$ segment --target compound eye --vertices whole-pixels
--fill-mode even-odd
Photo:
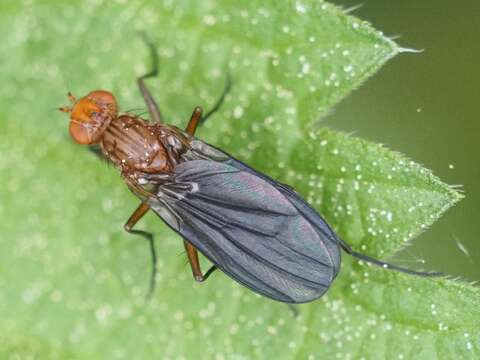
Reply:
[[[88,130],[87,125],[86,123],[80,123],[73,121],[70,122],[69,130],[70,134],[75,141],[76,142],[83,145],[90,144],[92,143],[90,134]]]
[[[102,135],[112,119],[118,115],[116,101],[112,94],[105,91],[99,90],[90,93],[76,102],[71,111],[71,115],[70,134],[75,141],[80,144],[91,144],[96,143],[101,140]]]

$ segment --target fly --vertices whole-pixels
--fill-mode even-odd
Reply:
[[[257,171],[223,151],[194,137],[198,126],[220,107],[230,86],[229,79],[222,96],[211,111],[203,117],[201,107],[195,108],[184,131],[163,121],[159,108],[145,84],[145,79],[156,76],[158,71],[158,57],[152,44],[147,41],[153,62],[151,71],[136,80],[148,108],[152,121],[127,113],[119,114],[117,101],[109,91],[96,90],[78,100],[69,93],[72,106],[59,109],[70,114],[69,132],[75,142],[85,145],[99,145],[103,156],[113,163],[119,171],[126,184],[141,202],[124,226],[127,232],[142,236],[149,241],[153,264],[149,295],[154,289],[157,258],[152,233],[132,228],[150,210],[156,213],[165,223],[182,237],[194,279],[200,282],[205,281],[214,270],[219,269],[244,286],[268,298],[287,303],[304,303],[320,298],[329,288],[339,272],[341,263],[341,249],[359,259],[390,269],[421,276],[437,276],[441,273],[415,271],[385,262],[356,252],[336,234],[321,216],[291,188]],[[198,251],[210,260],[214,265],[204,274],[200,268]]]

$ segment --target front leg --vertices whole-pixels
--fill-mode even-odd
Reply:
[[[148,211],[151,207],[147,204],[142,202],[133,213],[125,224],[124,228],[128,233],[138,235],[144,238],[149,241],[152,260],[152,269],[149,288],[147,295],[147,299],[150,299],[154,291],[155,285],[155,281],[157,269],[157,258],[154,243],[154,238],[152,233],[146,231],[140,230],[134,230],[133,227]]]
[[[153,121],[156,122],[162,122],[162,118],[161,113],[158,106],[150,92],[145,84],[144,80],[148,78],[158,76],[158,63],[159,61],[157,52],[154,46],[148,39],[146,35],[142,33],[142,38],[147,46],[150,54],[152,65],[151,70],[145,74],[136,79],[141,93],[144,99]]]

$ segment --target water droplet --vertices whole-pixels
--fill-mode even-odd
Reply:
[[[111,306],[109,305],[104,305],[100,307],[95,311],[95,315],[98,321],[101,322],[106,322],[112,312]]]
[[[305,62],[302,66],[302,73],[304,74],[308,74],[310,70],[310,64],[307,62]]]
[[[217,21],[216,17],[212,15],[206,15],[203,17],[203,21],[206,25],[211,26],[215,25]]]
[[[277,333],[277,331],[275,327],[273,326],[268,326],[267,328],[267,332],[272,335],[276,335]]]
[[[184,315],[182,311],[176,311],[174,315],[174,319],[178,321],[182,321],[184,319]]]
[[[244,112],[244,111],[243,107],[239,106],[236,106],[234,109],[233,114],[234,118],[238,119],[241,118]]]
[[[297,1],[295,6],[296,10],[300,13],[306,13],[307,10],[306,5],[298,1]]]

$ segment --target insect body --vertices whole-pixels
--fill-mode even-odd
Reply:
[[[150,241],[154,264],[150,290],[153,290],[156,258],[151,233],[132,229],[137,221],[150,209],[160,216],[171,228],[182,236],[194,278],[202,282],[217,268],[251,290],[272,299],[288,303],[303,303],[319,298],[326,292],[340,270],[341,249],[356,257],[378,265],[417,275],[430,276],[439,274],[419,272],[392,265],[353,251],[350,246],[338,237],[321,216],[292,189],[257,171],[226,153],[194,137],[197,125],[212,113],[202,118],[202,110],[196,107],[185,131],[163,123],[158,107],[144,84],[145,78],[156,74],[156,56],[151,47],[155,70],[137,80],[140,90],[147,103],[153,122],[149,122],[130,114],[119,115],[117,103],[113,95],[106,91],[94,91],[78,101],[69,93],[73,106],[59,109],[70,114],[70,135],[79,144],[99,144],[103,155],[116,165],[127,185],[142,202],[124,226],[127,231],[144,236]],[[197,249],[215,265],[204,275],[200,268]],[[215,107],[221,104],[222,98]]]

